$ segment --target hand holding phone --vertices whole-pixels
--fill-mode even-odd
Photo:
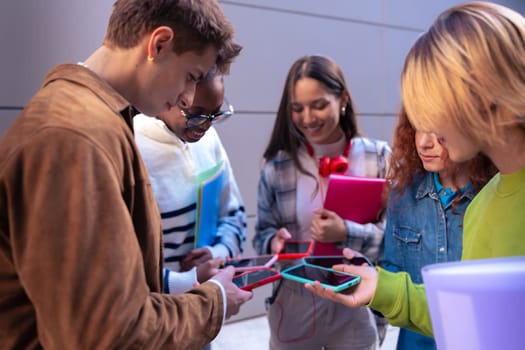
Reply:
[[[215,258],[206,261],[196,266],[197,281],[200,283],[203,283],[215,275],[219,270],[223,263],[224,259],[222,258]]]
[[[243,290],[233,283],[234,271],[233,267],[229,267],[220,270],[212,279],[218,282],[223,286],[227,300],[226,305],[226,319],[238,313],[242,304],[249,300],[253,297],[253,293],[248,291]]]
[[[360,281],[360,276],[351,274],[316,265],[312,265],[304,263],[289,268],[281,272],[282,277],[294,281],[314,285],[317,280],[324,288],[328,288],[336,292],[340,292],[359,283]]]
[[[360,276],[360,282],[351,288],[351,294],[334,292],[332,289],[324,288],[320,283],[306,284],[306,289],[322,298],[336,302],[338,302],[353,308],[366,305],[368,304],[374,295],[378,284],[378,272],[374,267],[353,265],[343,265],[343,270],[348,273]],[[350,258],[358,253],[347,248],[346,247],[343,251],[344,256]]]
[[[281,274],[277,271],[273,269],[267,268],[260,268],[258,269],[242,272],[234,277],[232,281],[236,285],[241,289],[247,291],[251,291],[253,289],[277,280],[281,278]]]
[[[270,250],[272,254],[277,254],[282,251],[284,247],[285,241],[290,239],[293,237],[292,236],[286,228],[282,227],[276,232],[275,236],[271,239],[270,246]]]

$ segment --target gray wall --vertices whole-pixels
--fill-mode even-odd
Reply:
[[[248,255],[254,254],[251,244],[256,208],[256,190],[262,154],[271,130],[287,70],[295,59],[304,54],[323,54],[333,57],[343,68],[358,111],[360,125],[366,135],[391,141],[399,99],[398,79],[406,52],[419,33],[426,29],[440,11],[461,1],[449,0],[326,0],[322,1],[260,0],[240,0],[236,1],[221,1],[224,10],[236,29],[237,39],[245,47],[226,81],[227,95],[236,108],[236,117],[217,127],[231,159],[237,179],[245,201],[249,217]],[[0,136],[4,133],[27,101],[38,88],[47,71],[58,63],[83,61],[102,42],[112,3],[108,0],[50,0],[42,1],[0,1],[0,43],[3,50],[0,72]],[[261,288],[235,319],[247,317],[264,312],[262,299],[269,293],[268,288]],[[521,0],[495,0],[525,14],[525,2]]]

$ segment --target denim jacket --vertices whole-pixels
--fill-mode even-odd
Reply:
[[[404,271],[408,272],[415,283],[423,283],[421,272],[423,266],[435,263],[460,260],[462,252],[462,242],[463,220],[465,210],[475,195],[472,185],[468,187],[455,207],[450,206],[444,208],[437,193],[433,178],[433,173],[427,172],[415,179],[414,183],[399,196],[397,192],[392,191],[388,201],[387,210],[387,221],[384,236],[384,257],[381,265],[386,269],[393,272]],[[415,333],[402,329],[399,336],[397,349],[436,349],[432,340]]]

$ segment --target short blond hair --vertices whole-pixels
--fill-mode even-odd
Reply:
[[[440,14],[429,30],[421,35],[411,49],[406,59],[401,79],[401,94],[409,119],[417,129],[431,131],[437,124],[448,123],[464,135],[475,141],[493,144],[504,140],[506,127],[525,124],[525,18],[514,10],[492,3],[472,2],[453,7]]]

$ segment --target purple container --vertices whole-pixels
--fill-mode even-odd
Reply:
[[[422,271],[435,340],[439,350],[490,350],[494,349],[517,350],[525,350],[525,256],[517,257],[488,259],[436,264],[425,266]]]

